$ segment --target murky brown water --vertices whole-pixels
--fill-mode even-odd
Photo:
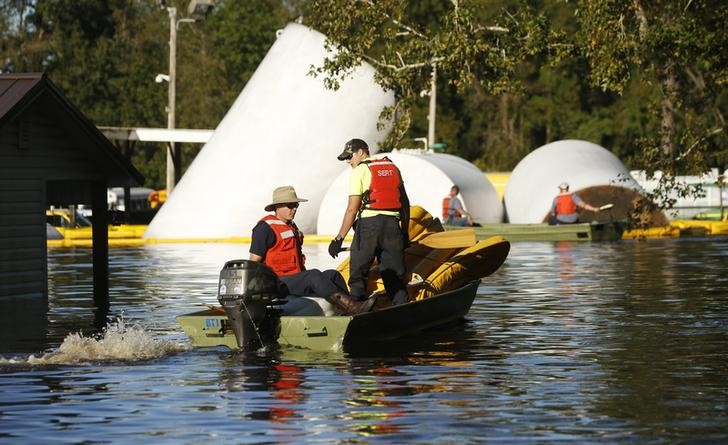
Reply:
[[[50,310],[42,316],[4,316],[0,356],[0,443],[238,443],[371,442],[394,443],[570,442],[581,443],[728,443],[728,238],[606,243],[515,243],[505,266],[483,283],[465,324],[394,343],[385,351],[372,351],[364,356],[287,350],[247,356],[221,349],[190,349],[174,317],[194,309],[202,302],[214,302],[217,274],[225,260],[247,256],[247,246],[209,244],[111,250],[111,306],[109,314],[94,312],[91,298],[90,253],[86,250],[49,250]],[[93,333],[123,313],[125,326],[139,326],[97,348],[63,340],[72,332]],[[61,342],[71,350],[58,365],[29,365],[28,355],[59,357]],[[313,245],[306,253],[312,263],[332,267],[323,245]],[[122,355],[103,359],[103,348],[150,352],[153,358]],[[81,358],[74,348],[98,355]],[[31,304],[18,313],[33,313]]]

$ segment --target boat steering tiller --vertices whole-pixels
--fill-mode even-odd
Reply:
[[[253,350],[274,342],[280,329],[280,316],[281,310],[276,307],[285,303],[284,299],[279,298],[279,280],[271,268],[261,263],[243,259],[227,261],[220,273],[218,292],[218,300],[223,307],[232,326],[238,346],[242,350]]]

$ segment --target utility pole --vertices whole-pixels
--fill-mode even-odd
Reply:
[[[177,28],[177,9],[174,7],[167,7],[170,21],[169,60],[168,101],[168,129],[174,129],[176,118],[175,114],[176,104],[176,50]],[[170,195],[176,184],[178,163],[177,148],[174,141],[170,141],[167,149],[166,180],[167,194]]]
[[[169,73],[166,75],[161,74],[157,75],[155,81],[159,83],[167,79],[168,83],[168,103],[167,107],[168,119],[167,129],[172,130],[176,129],[176,55],[177,27],[181,22],[192,23],[197,20],[193,18],[184,18],[177,20],[177,7],[166,7],[169,17],[170,25],[169,50]],[[181,165],[181,153],[179,145],[173,140],[169,140],[166,159],[166,186],[168,197],[172,192],[180,175]],[[214,8],[215,0],[191,0],[187,9],[192,17],[203,18]],[[166,3],[161,2],[162,6]]]
[[[434,144],[435,142],[436,99],[436,92],[437,72],[436,63],[433,61],[432,66],[431,81],[430,100],[429,104],[428,125],[428,140],[429,144]],[[430,147],[426,147],[427,150]]]

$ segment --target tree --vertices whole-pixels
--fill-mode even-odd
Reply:
[[[728,17],[728,5],[718,0],[658,0],[649,2],[640,0],[579,0],[577,11],[581,27],[575,42],[590,64],[590,81],[605,90],[623,94],[630,82],[641,82],[656,90],[649,108],[659,117],[660,127],[654,136],[646,132],[638,142],[641,149],[636,163],[644,168],[650,177],[658,170],[662,171],[661,184],[656,193],[664,198],[672,189],[682,196],[699,194],[701,189],[693,189],[675,181],[674,176],[680,174],[701,174],[712,166],[706,161],[721,162],[725,168],[726,156],[710,156],[727,143],[725,117],[724,87],[728,81],[728,59],[724,52],[728,38],[724,30]],[[669,200],[663,204],[669,207]]]
[[[395,92],[397,103],[383,114],[396,125],[385,148],[397,146],[397,141],[427,135],[428,98],[419,94],[429,90],[433,63],[437,66],[437,135],[450,151],[490,170],[510,170],[532,149],[556,139],[584,138],[610,149],[632,169],[644,168],[684,174],[715,166],[725,169],[728,163],[724,116],[728,109],[726,34],[723,30],[728,6],[717,0],[579,0],[571,3],[542,0],[245,0],[220,0],[205,21],[179,24],[177,63],[177,124],[186,128],[215,128],[275,40],[275,31],[302,12],[306,24],[326,34],[337,54],[311,69],[333,88],[359,63],[366,61],[377,68],[377,82]],[[121,0],[0,0],[0,71],[44,71],[85,114],[98,125],[165,127],[167,88],[153,81],[156,74],[167,72],[169,25],[167,12],[154,1]],[[131,156],[134,164],[147,178],[147,186],[162,187],[165,161],[162,144],[137,144]],[[200,146],[183,144],[184,169]],[[187,0],[166,0],[183,15]]]
[[[167,87],[154,82],[156,74],[168,72],[169,19],[167,11],[155,1],[118,0],[0,0],[0,71],[44,71],[82,112],[99,126],[166,127]],[[193,23],[179,22],[177,45],[177,126],[188,128],[214,128],[222,118],[273,42],[276,30],[284,26],[293,9],[276,0],[220,1],[208,20]],[[161,143],[138,143],[125,153],[146,178],[146,186],[161,188],[165,181],[165,153]],[[198,145],[182,144],[184,171],[199,149]],[[177,7],[181,18],[186,10],[187,0],[168,0],[166,5]]]
[[[384,145],[392,147],[402,138],[411,122],[411,110],[422,90],[429,90],[433,68],[436,66],[438,78],[442,78],[460,94],[465,93],[471,85],[476,84],[490,95],[512,89],[515,68],[518,62],[542,49],[547,39],[547,31],[542,17],[523,5],[512,12],[504,11],[487,25],[481,24],[477,18],[484,4],[472,1],[452,0],[448,3],[438,2],[411,2],[400,0],[311,0],[306,18],[308,24],[327,35],[327,47],[335,52],[320,65],[312,68],[312,74],[324,75],[327,86],[336,89],[341,81],[363,62],[368,62],[377,69],[376,81],[385,88],[394,92],[397,104],[383,111],[382,118],[393,122],[393,130]],[[428,12],[429,21],[416,20],[424,11]]]

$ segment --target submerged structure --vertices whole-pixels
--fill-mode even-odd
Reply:
[[[619,159],[605,148],[590,142],[579,140],[562,140],[545,145],[533,151],[523,159],[512,172],[504,193],[504,203],[508,222],[522,224],[548,222],[553,198],[559,193],[558,185],[566,181],[570,186],[570,191],[575,192],[585,201],[597,207],[607,204],[614,204],[607,212],[589,212],[581,209],[580,221],[607,221],[611,219],[626,219],[636,200],[644,193],[642,189]],[[645,216],[647,225],[664,225],[668,221],[660,211]]]
[[[500,223],[503,219],[503,207],[497,191],[480,169],[464,159],[452,155],[419,150],[397,150],[386,154],[400,169],[410,202],[420,206],[434,216],[441,216],[443,199],[449,192],[452,185],[458,185],[460,189],[460,197],[464,207],[472,215],[474,220],[481,223]],[[348,198],[348,181],[351,171],[347,164],[346,170],[338,175],[323,198],[318,215],[317,233],[328,235],[338,233]]]
[[[364,138],[373,148],[385,137],[385,131],[377,129],[378,116],[384,107],[394,103],[394,94],[385,91],[374,82],[375,69],[364,63],[334,91],[325,89],[323,79],[308,75],[312,66],[320,66],[326,54],[324,46],[325,36],[305,26],[291,23],[283,30],[237,99],[149,226],[144,237],[170,239],[214,239],[249,236],[254,225],[265,213],[263,209],[270,201],[273,188],[283,185],[293,185],[300,196],[309,200],[298,211],[296,221],[301,230],[309,233],[315,230],[319,206],[333,178],[348,167],[335,159],[344,143],[353,137]]]

